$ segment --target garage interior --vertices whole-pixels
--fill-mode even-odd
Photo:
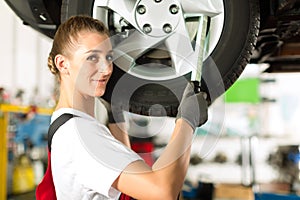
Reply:
[[[299,88],[300,80],[300,15],[292,20],[288,17],[279,19],[269,18],[264,22],[257,40],[257,45],[250,62],[235,83],[223,94],[212,103],[209,108],[209,120],[205,125],[197,129],[192,146],[192,154],[189,168],[180,198],[184,200],[253,200],[300,199],[300,92]],[[3,25],[0,40],[1,77],[0,82],[0,200],[24,200],[35,199],[35,188],[42,178],[47,164],[47,132],[56,97],[54,79],[47,69],[46,62],[51,42],[49,38],[27,26],[20,20],[4,1],[0,1],[0,20]],[[165,145],[175,124],[173,118],[149,117],[126,113],[127,123],[132,125],[129,131],[132,141],[132,148],[142,156],[149,165],[153,163]],[[273,23],[283,24],[279,32],[269,27]],[[282,0],[282,6],[277,12],[284,12],[290,4],[283,4],[287,1]],[[142,140],[134,136],[140,133],[144,134]],[[300,8],[292,11],[299,15]],[[293,5],[300,5],[299,1],[295,0]],[[135,127],[136,123],[145,125]]]

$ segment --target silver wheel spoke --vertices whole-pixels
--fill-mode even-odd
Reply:
[[[136,30],[130,34],[128,38],[124,39],[121,43],[117,45],[114,49],[116,53],[116,57],[115,64],[125,71],[128,72],[131,68],[135,66],[135,60],[140,56],[144,54],[153,48],[164,42],[165,38],[165,37],[158,38],[150,37]]]
[[[138,28],[136,22],[134,18],[135,10],[134,10],[136,2],[136,0],[95,0],[94,7],[108,8],[119,14],[122,17],[133,26],[136,28]]]
[[[168,38],[166,39],[165,44],[167,48],[167,49],[170,53],[172,60],[172,65],[175,70],[177,74],[183,74],[186,72],[190,71],[191,68],[194,62],[194,57],[193,59],[194,54],[194,50],[192,46],[190,38],[185,26],[184,21],[181,21],[179,26],[180,28],[172,35]]]
[[[213,17],[221,13],[222,13],[222,2],[219,0],[179,0],[181,3],[185,15],[197,15],[201,14],[206,16]]]

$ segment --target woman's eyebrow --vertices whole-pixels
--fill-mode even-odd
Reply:
[[[90,50],[86,52],[85,53],[85,54],[92,53],[103,53],[103,51],[98,49],[93,49],[91,50]],[[109,50],[111,51],[108,51],[108,53],[113,53],[113,50]]]

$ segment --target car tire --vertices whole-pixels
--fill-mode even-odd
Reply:
[[[243,1],[237,0],[223,0],[224,6],[224,23],[221,35],[217,45],[210,55],[204,62],[202,73],[201,87],[208,95],[208,99],[210,104],[221,95],[236,81],[243,71],[245,67],[249,62],[258,36],[260,20],[259,13],[259,0],[247,0]],[[129,91],[131,96],[125,95],[128,99],[128,111],[138,114],[145,115],[154,115],[159,116],[164,115],[171,116],[176,116],[181,94],[186,84],[186,80],[182,78],[178,78],[173,80],[155,82],[138,78],[126,73],[117,67],[115,67],[113,74],[108,84],[106,92],[103,98],[110,102],[113,94],[116,90],[116,86],[124,87],[132,84],[136,84],[135,91]],[[82,14],[92,16],[93,4],[94,0],[62,0],[61,19],[62,22],[74,15]],[[117,91],[126,91],[126,88],[117,89]],[[117,84],[120,80],[128,82],[124,83]],[[184,78],[189,79],[189,74]]]

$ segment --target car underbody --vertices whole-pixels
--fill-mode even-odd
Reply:
[[[261,7],[261,20],[260,31],[257,42],[255,51],[252,57],[251,63],[268,63],[270,66],[266,70],[266,72],[300,72],[300,0],[269,0],[267,1],[260,1]]]

